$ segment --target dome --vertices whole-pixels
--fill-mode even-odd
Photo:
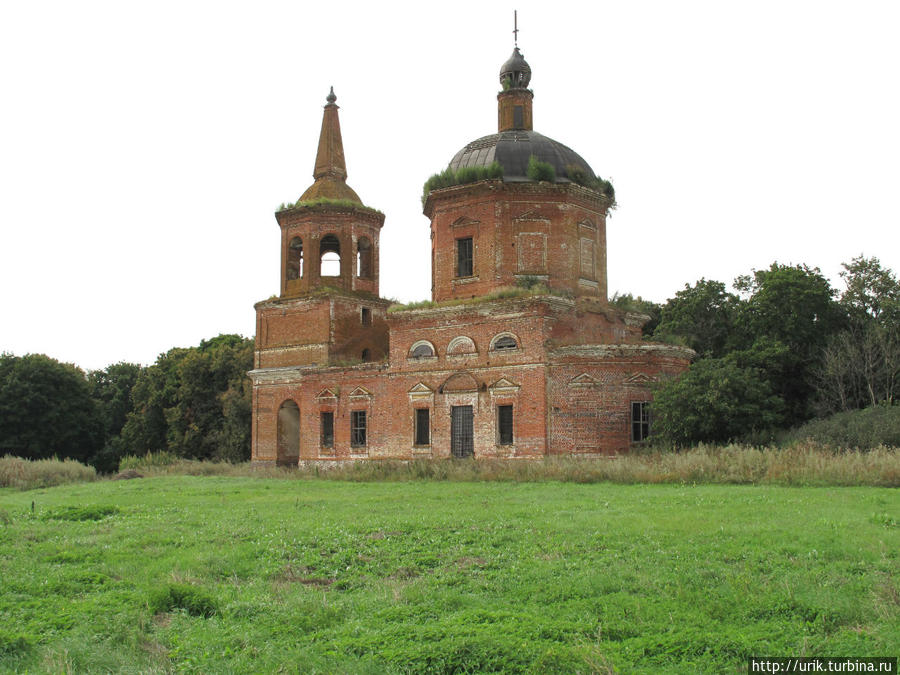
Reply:
[[[526,174],[530,158],[533,155],[540,161],[549,163],[555,170],[558,182],[569,182],[567,167],[574,167],[592,177],[596,174],[582,157],[565,145],[531,130],[510,130],[482,137],[469,143],[455,154],[449,165],[452,170],[473,167],[486,167],[497,161],[503,169],[503,180],[507,182],[525,182],[530,180]]]
[[[527,88],[531,77],[531,69],[516,46],[512,55],[502,66],[500,72],[500,81],[504,88]]]

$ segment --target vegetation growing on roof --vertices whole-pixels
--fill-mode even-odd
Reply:
[[[517,280],[516,285],[499,288],[486,295],[469,298],[452,299],[438,302],[427,300],[418,301],[405,304],[394,304],[387,309],[388,313],[410,310],[432,308],[441,308],[465,305],[473,305],[502,299],[519,298],[534,296],[552,296],[572,299],[572,292],[562,290],[550,289],[541,281],[534,278],[537,282],[530,285],[524,280]]]
[[[592,173],[574,165],[566,165],[566,175],[572,181],[582,186],[599,192],[605,195],[614,203],[615,201],[615,191],[611,182],[594,175]]]
[[[545,181],[551,183],[556,181],[556,173],[552,164],[537,159],[536,155],[531,155],[529,161],[526,173],[529,179],[539,182]]]
[[[423,187],[422,201],[423,207],[430,192],[434,190],[491,179],[499,179],[503,177],[503,167],[496,161],[485,167],[466,167],[455,171],[448,166],[444,171],[434,174],[427,179]]]
[[[293,203],[286,203],[282,202],[278,207],[277,212],[301,208],[305,208],[327,206],[350,208],[361,210],[384,215],[381,211],[354,201],[347,199],[333,199],[322,197],[316,199],[301,201],[299,200]]]

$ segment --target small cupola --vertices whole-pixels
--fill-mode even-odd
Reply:
[[[513,89],[527,89],[531,78],[531,69],[519,50],[516,46],[511,56],[502,66],[500,72],[500,83],[504,90]]]
[[[516,46],[511,56],[503,65],[500,70],[500,80],[502,91],[498,93],[498,132],[516,130],[533,131],[532,105],[533,93],[527,88],[531,78],[531,69],[519,50]]]

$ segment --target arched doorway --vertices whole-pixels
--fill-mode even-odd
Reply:
[[[300,428],[300,416],[298,404],[291,400],[285,400],[279,408],[277,423],[277,445],[276,466],[297,466],[299,458]]]

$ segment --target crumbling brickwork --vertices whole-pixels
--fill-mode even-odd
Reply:
[[[606,227],[612,196],[588,185],[598,185],[590,167],[570,149],[531,131],[530,69],[517,49],[500,71],[504,90],[498,97],[499,133],[468,144],[453,160],[460,169],[501,163],[504,176],[433,190],[423,206],[432,232],[432,306],[391,308],[379,295],[381,213],[364,206],[347,182],[334,93],[328,95],[312,185],[297,202],[275,214],[281,231],[281,284],[279,296],[256,304],[257,330],[253,390],[253,462],[287,465],[363,460],[467,457],[523,459],[553,455],[608,456],[626,452],[650,432],[644,415],[654,382],[684,371],[693,353],[684,348],[642,342],[641,327],[647,317],[615,310],[607,302]],[[524,170],[529,158],[522,150],[532,148],[540,161],[556,162],[556,182],[531,180]]]

